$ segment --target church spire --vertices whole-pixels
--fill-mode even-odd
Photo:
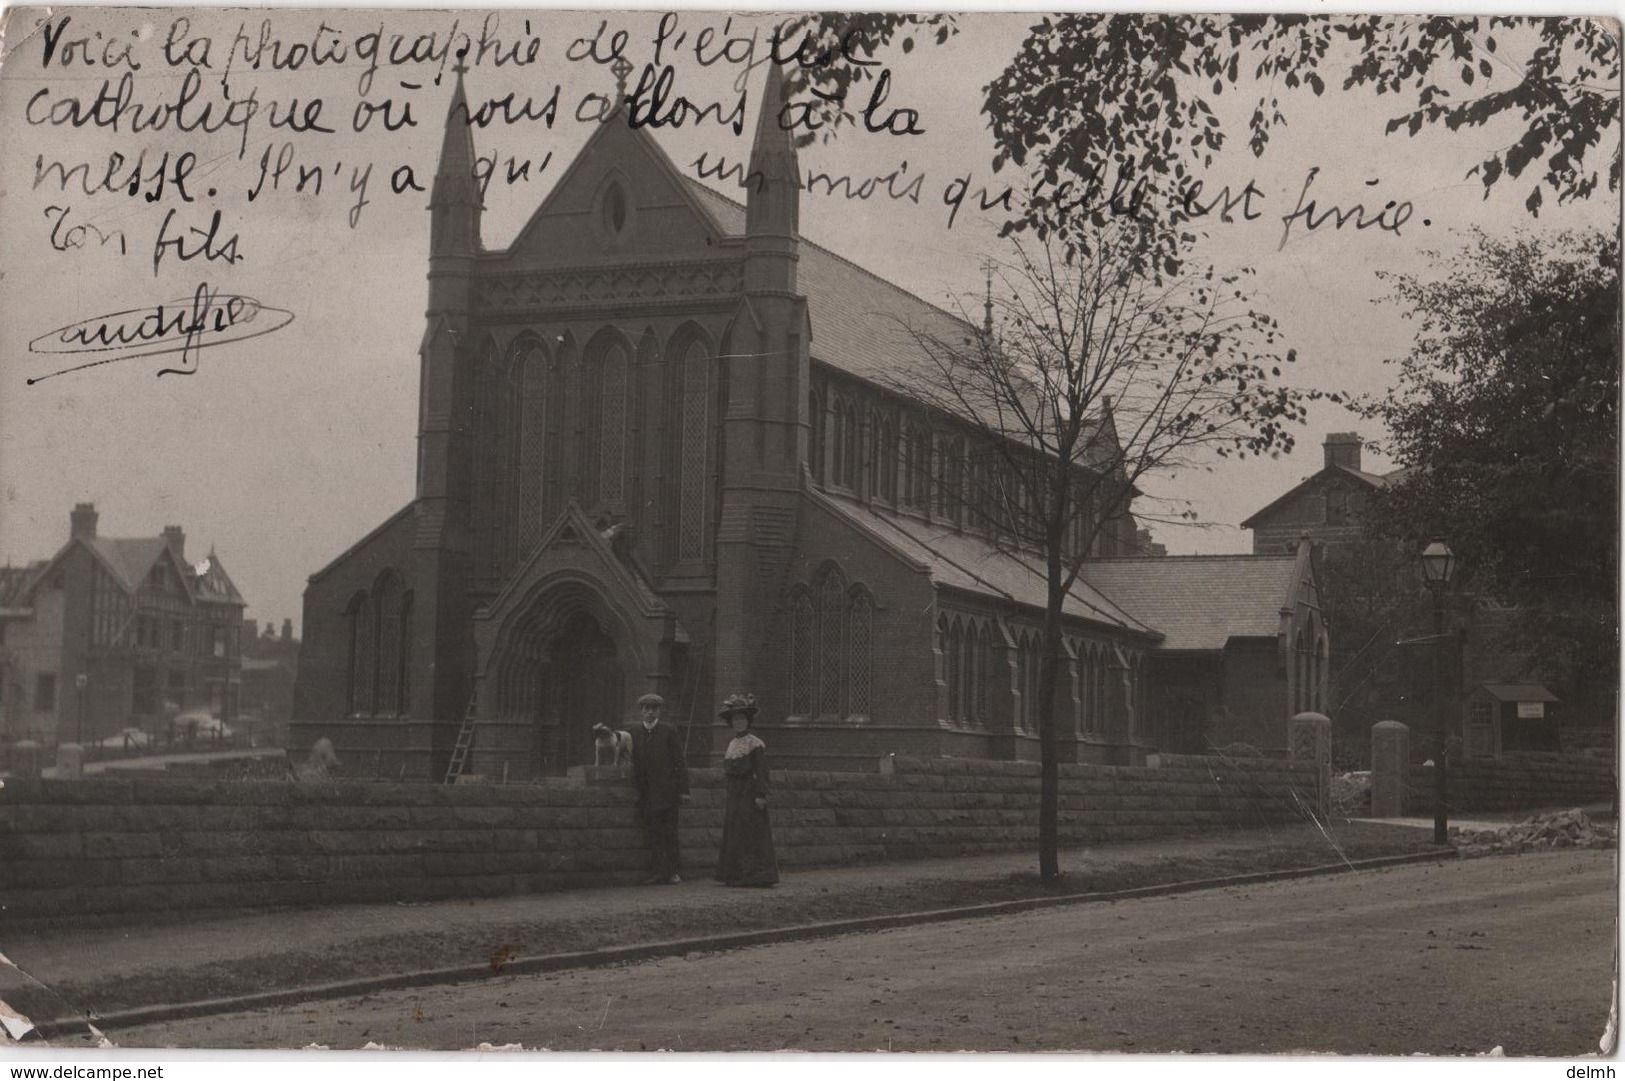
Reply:
[[[460,52],[454,68],[456,82],[446,118],[439,161],[431,192],[431,256],[473,254],[479,250],[481,201],[474,173],[475,157],[469,108],[464,83],[466,49]]]
[[[746,181],[746,206],[747,288],[795,291],[795,251],[799,220],[800,171],[794,136],[780,122],[786,99],[785,75],[777,60],[769,62]]]

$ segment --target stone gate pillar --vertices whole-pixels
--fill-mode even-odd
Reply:
[[[1314,712],[1303,712],[1293,716],[1289,722],[1289,741],[1290,757],[1296,761],[1308,761],[1316,766],[1313,804],[1317,815],[1326,816],[1330,810],[1331,721],[1327,716]]]
[[[41,776],[42,764],[42,748],[38,742],[25,739],[14,744],[12,750],[13,770],[18,777],[29,779],[37,779]]]
[[[1405,724],[1392,720],[1379,722],[1373,726],[1371,737],[1371,799],[1370,814],[1374,817],[1399,817],[1403,815],[1409,756],[1409,729]]]

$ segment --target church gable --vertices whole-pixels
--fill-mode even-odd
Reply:
[[[645,132],[633,130],[618,120],[602,124],[516,239],[505,256],[526,266],[577,266],[712,255],[723,238],[711,216],[699,205],[668,158]]]

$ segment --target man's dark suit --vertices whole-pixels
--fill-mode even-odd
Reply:
[[[669,879],[680,872],[680,849],[678,831],[679,807],[689,788],[682,736],[674,726],[661,720],[650,729],[639,723],[633,727],[633,777],[638,797],[638,809],[643,821],[653,857],[653,873],[656,878]]]

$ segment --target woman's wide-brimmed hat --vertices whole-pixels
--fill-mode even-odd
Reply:
[[[722,704],[718,714],[719,718],[726,719],[736,714],[743,714],[752,718],[757,714],[758,709],[754,696],[736,694],[728,697]]]

